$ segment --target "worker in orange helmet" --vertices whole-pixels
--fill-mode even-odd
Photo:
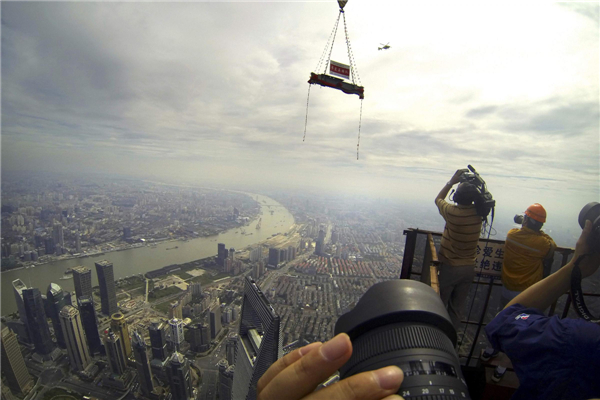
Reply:
[[[508,232],[504,248],[504,255],[502,271],[502,280],[503,284],[500,307],[504,308],[506,304],[524,290],[542,279],[549,274],[549,268],[544,272],[545,264],[549,267],[557,245],[552,238],[540,229],[546,221],[547,213],[543,206],[537,202],[528,207],[523,216],[516,216],[514,220],[522,223],[521,228],[512,229]]]

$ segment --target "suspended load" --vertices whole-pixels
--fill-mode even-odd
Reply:
[[[325,68],[322,73],[311,72],[310,78],[308,81],[309,85],[307,101],[307,107],[303,142],[305,140],[308,117],[308,109],[310,93],[310,87],[314,84],[339,90],[347,94],[356,94],[361,101],[359,121],[359,125],[357,149],[357,160],[359,156],[360,133],[362,114],[362,101],[364,98],[364,87],[360,85],[360,81],[352,53],[346,23],[345,14],[343,9],[348,0],[338,0],[340,11],[333,30],[317,66],[316,71],[321,68],[321,64],[325,61]],[[345,36],[349,60],[349,64],[345,64],[331,60],[331,55],[337,32],[339,21],[343,15]],[[329,74],[327,74],[327,67],[329,64]],[[327,53],[327,60],[324,59]],[[345,81],[350,80],[351,82]]]

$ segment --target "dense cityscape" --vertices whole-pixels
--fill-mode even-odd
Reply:
[[[236,349],[247,277],[275,311],[284,354],[305,343],[330,339],[338,316],[350,310],[372,284],[399,277],[403,252],[403,229],[408,223],[397,217],[392,205],[375,201],[270,194],[273,199],[223,190],[168,186],[151,182],[110,180],[92,182],[64,180],[23,186],[18,182],[4,181],[2,195],[2,265],[14,273],[35,271],[68,259],[83,264],[68,269],[47,287],[30,287],[25,276],[3,284],[16,301],[16,311],[3,304],[3,364],[14,366],[14,374],[5,374],[5,393],[29,399],[47,399],[61,394],[102,399],[116,397],[231,399]],[[202,239],[211,240],[212,256],[164,266],[122,278],[115,278],[115,270],[122,267],[102,258],[113,252],[152,249],[164,241],[165,254],[176,254],[180,245]],[[268,228],[263,222],[277,216],[275,209],[292,213],[294,224],[245,248],[236,249],[209,239],[226,230],[247,237]]]

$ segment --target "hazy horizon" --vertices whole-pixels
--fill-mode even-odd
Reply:
[[[29,171],[117,174],[139,178],[263,192],[277,190],[297,190],[398,200],[419,206],[435,215],[434,197],[456,169],[472,164],[482,175],[497,202],[496,219],[505,222],[534,202],[542,202],[549,214],[548,228],[577,231],[577,213],[586,202],[600,200],[599,59],[599,4],[586,3],[529,3],[483,4],[477,3],[349,2],[345,10],[352,50],[365,95],[362,117],[360,159],[356,159],[360,99],[332,89],[311,86],[306,141],[302,142],[310,71],[314,72],[339,12],[336,2],[248,2],[167,3],[2,2],[2,174]],[[341,22],[331,59],[348,63]],[[389,42],[391,49],[379,51],[378,46]]]

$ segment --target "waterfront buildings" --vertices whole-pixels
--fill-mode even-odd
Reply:
[[[42,298],[40,291],[36,288],[22,289],[25,312],[27,316],[32,342],[37,353],[43,356],[48,355],[53,351],[55,347],[51,337],[50,329],[49,328]]]
[[[33,386],[33,380],[30,376],[23,358],[16,335],[6,327],[2,325],[1,330],[1,358],[2,374],[6,376],[7,383],[12,393],[26,395]]]
[[[111,327],[112,331],[119,336],[121,345],[126,359],[127,358],[131,357],[131,345],[130,334],[128,328],[127,322],[123,314],[118,312],[111,316]]]
[[[84,371],[91,361],[84,331],[81,321],[80,314],[78,310],[70,305],[66,305],[59,313],[60,323],[65,341],[70,362],[72,369],[77,372]]]
[[[143,338],[137,331],[134,331],[133,335],[133,350],[138,376],[138,380],[142,392],[145,396],[149,396],[154,390],[153,377],[147,352],[147,346]]]
[[[256,400],[256,386],[260,378],[275,361],[282,356],[282,338],[280,330],[280,318],[262,292],[251,278],[246,277],[244,289],[241,320],[238,335],[238,342],[236,354],[236,363],[232,393],[232,399]]]
[[[101,308],[103,315],[110,316],[118,311],[116,296],[116,290],[114,277],[113,264],[108,261],[104,260],[95,263],[99,283],[101,302]]]
[[[92,296],[92,281],[91,270],[83,266],[79,266],[72,269],[72,273],[75,291],[75,293],[78,298],[84,296]]]
[[[79,297],[77,300],[81,319],[81,320],[86,336],[89,349],[91,355],[102,354],[103,352],[103,346],[100,337],[97,316],[92,295]]]

